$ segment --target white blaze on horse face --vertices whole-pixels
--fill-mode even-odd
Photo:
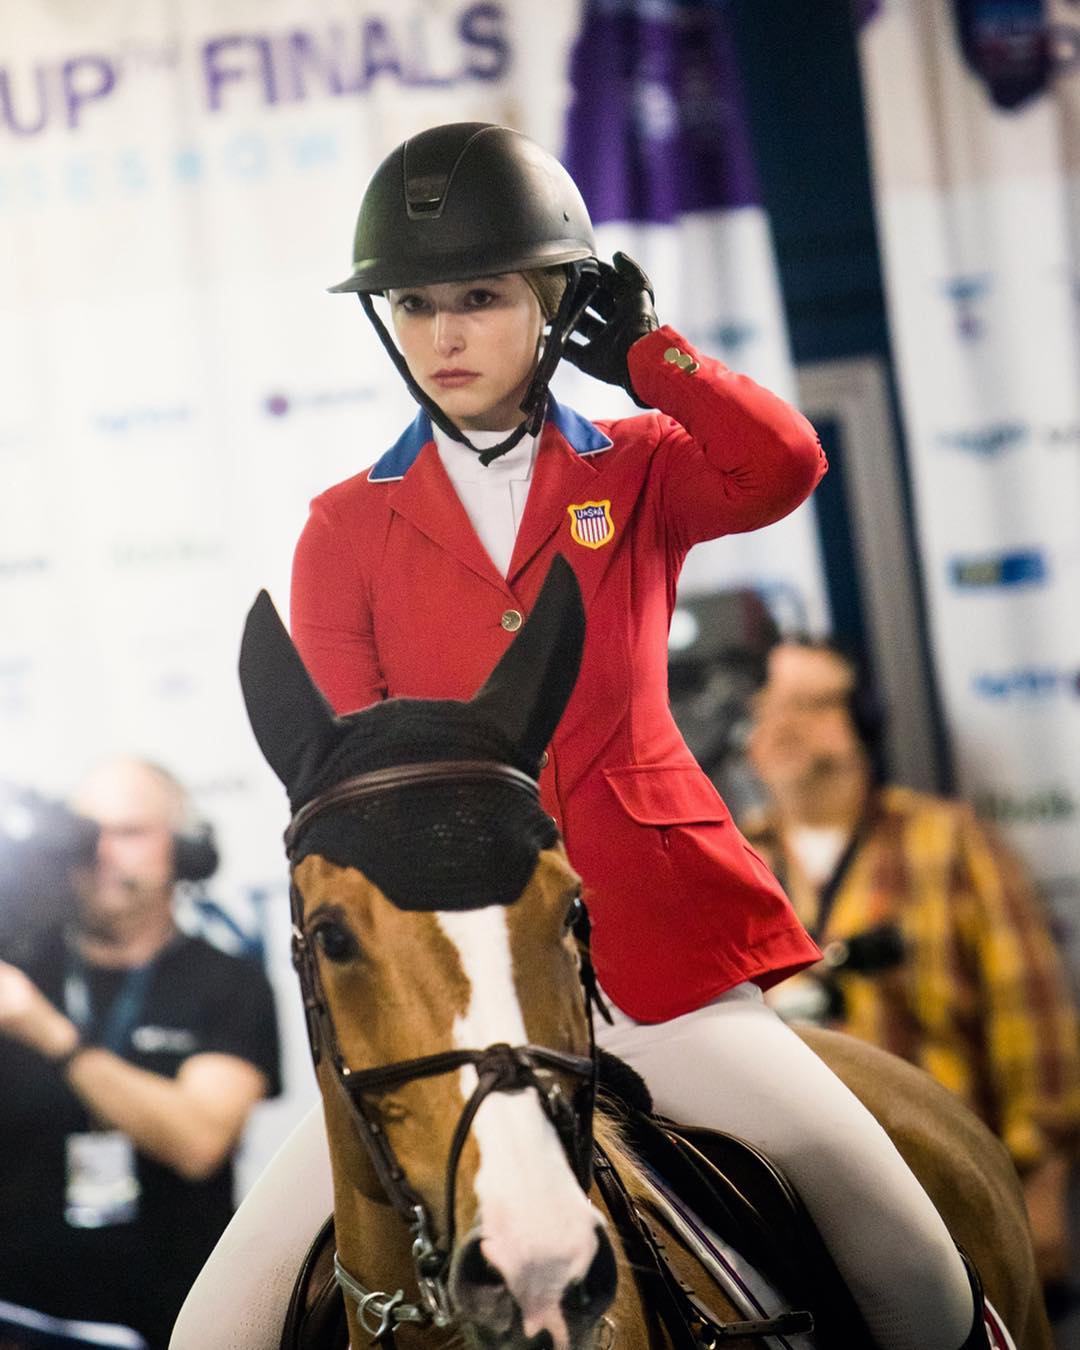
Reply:
[[[596,1255],[599,1216],[578,1185],[554,1127],[544,1113],[535,1090],[512,1094],[493,1092],[481,1104],[471,1130],[481,1154],[476,1181],[477,1219],[483,1256],[498,1269],[521,1309],[526,1337],[548,1329],[558,1350],[568,1344],[568,1335],[560,1303],[568,1284],[584,1277]],[[524,1019],[515,987],[506,911],[498,905],[467,912],[438,912],[435,917],[456,948],[471,989],[467,1011],[454,1022],[453,1035],[456,1048],[481,1049],[499,1042],[518,1046],[527,1042]],[[462,1090],[467,1100],[478,1083],[474,1067],[462,1068]]]

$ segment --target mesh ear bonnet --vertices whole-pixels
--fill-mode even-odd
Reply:
[[[357,868],[399,908],[412,910],[467,909],[512,902],[520,896],[536,866],[539,852],[557,841],[558,830],[535,796],[512,783],[487,780],[421,784],[391,789],[347,804],[316,818],[300,833],[292,859],[294,865],[307,855],[318,854],[336,866]],[[302,804],[351,776],[400,765],[445,760],[480,760],[511,765],[536,778],[537,766],[469,704],[400,699],[376,705],[341,720],[342,737],[323,763],[317,778],[290,802],[294,813]]]

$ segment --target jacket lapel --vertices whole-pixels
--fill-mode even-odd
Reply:
[[[404,477],[388,488],[390,506],[424,535],[463,565],[513,600],[513,594],[482,545],[446,472],[433,441],[429,441],[419,452]]]
[[[529,592],[543,577],[533,578],[526,586],[521,575],[532,565],[545,574],[554,552],[561,552],[575,569],[586,608],[620,547],[637,503],[648,462],[647,454],[627,454],[625,446],[616,451],[610,439],[590,422],[553,401],[543,435],[525,511],[510,564],[508,580],[517,593]],[[614,533],[602,543],[594,532],[590,546],[587,530],[576,538],[570,510],[591,503],[603,506]]]
[[[567,507],[569,503],[589,497],[598,472],[588,458],[581,455],[571,446],[554,421],[550,419],[545,422],[524,512],[509,566],[508,579],[512,585],[516,577],[538,553],[554,533],[568,522]]]

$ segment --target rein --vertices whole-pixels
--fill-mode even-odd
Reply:
[[[492,1092],[518,1092],[535,1087],[544,1113],[554,1126],[580,1186],[588,1191],[592,1175],[592,1119],[597,1081],[591,998],[587,1000],[589,1055],[579,1056],[529,1044],[514,1047],[500,1042],[479,1050],[453,1050],[358,1071],[346,1063],[320,980],[316,957],[303,926],[302,896],[291,881],[292,959],[300,980],[313,1063],[318,1066],[325,1053],[382,1188],[413,1236],[412,1253],[420,1295],[419,1305],[404,1303],[402,1290],[393,1295],[368,1290],[335,1259],[335,1278],[345,1293],[356,1302],[361,1322],[377,1342],[392,1344],[394,1326],[403,1321],[444,1327],[453,1320],[446,1282],[455,1233],[456,1180],[460,1158],[479,1107]],[[436,1240],[429,1210],[407,1177],[368,1099],[403,1084],[453,1072],[469,1064],[475,1068],[479,1079],[455,1127],[447,1162],[445,1187],[447,1231],[441,1242]],[[511,765],[471,760],[411,764],[373,771],[348,778],[305,804],[293,817],[285,834],[286,853],[293,863],[301,835],[314,819],[357,800],[398,787],[495,779],[539,797],[537,782]],[[570,1101],[553,1074],[561,1072],[581,1081]],[[582,975],[586,990],[595,990],[595,981],[585,956]]]

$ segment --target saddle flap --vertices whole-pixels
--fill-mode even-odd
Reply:
[[[737,1250],[788,1298],[792,1307],[813,1309],[819,1344],[843,1344],[851,1350],[869,1350],[874,1345],[856,1305],[799,1196],[780,1169],[750,1143],[723,1132],[685,1125],[659,1117],[646,1117],[634,1112],[623,1125],[628,1140],[641,1159],[653,1168],[710,1230]]]
[[[336,1245],[334,1223],[332,1214],[320,1230],[310,1247],[295,1281],[283,1329],[279,1350],[349,1350],[349,1333],[344,1301],[334,1275],[334,1256]]]

